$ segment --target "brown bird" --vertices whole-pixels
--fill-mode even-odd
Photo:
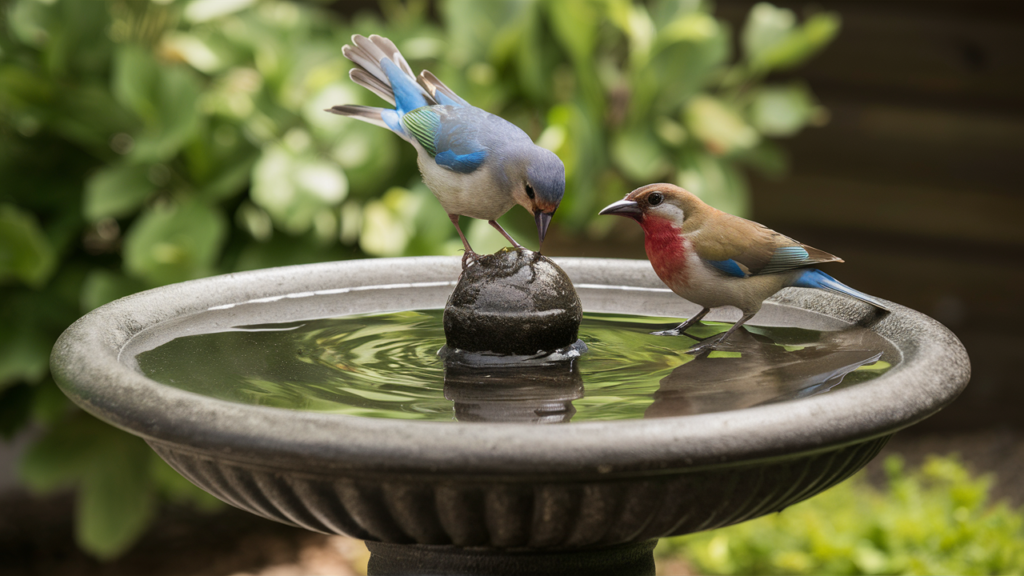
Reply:
[[[828,262],[843,262],[840,258],[792,239],[755,222],[723,212],[706,204],[690,192],[671,184],[658,183],[641,187],[628,194],[625,198],[606,207],[599,213],[625,216],[636,220],[644,230],[646,253],[659,278],[676,294],[703,307],[699,313],[676,328],[659,334],[678,335],[701,320],[713,308],[730,305],[741,310],[742,318],[722,335],[694,346],[688,353],[699,354],[711,351],[755,315],[765,299],[787,286],[792,286],[830,290],[865,302],[889,312],[887,303],[843,284],[812,266]]]

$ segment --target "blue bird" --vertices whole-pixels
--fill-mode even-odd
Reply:
[[[703,307],[700,312],[676,328],[656,335],[678,335],[701,320],[712,308],[726,306],[738,308],[743,314],[740,320],[722,335],[699,344],[687,351],[693,355],[711,351],[756,314],[765,299],[787,286],[821,289],[841,294],[864,302],[884,311],[891,311],[885,302],[845,285],[812,266],[830,262],[843,262],[838,257],[794,240],[757,223],[717,210],[682,188],[669,184],[651,184],[634,190],[623,199],[604,208],[600,213],[629,217],[640,223],[645,235],[645,248],[652,266],[660,278],[674,293]]]
[[[353,35],[352,44],[342,47],[343,55],[357,65],[350,72],[350,78],[392,104],[394,109],[352,105],[333,106],[328,112],[351,117],[389,129],[413,145],[418,152],[418,164],[424,181],[448,214],[465,246],[463,265],[476,256],[458,224],[460,216],[486,220],[517,248],[522,247],[495,221],[515,204],[521,205],[534,215],[540,243],[544,240],[549,223],[563,196],[565,184],[564,167],[557,155],[536,145],[525,132],[502,118],[470,105],[426,70],[416,76],[392,41],[377,35]]]

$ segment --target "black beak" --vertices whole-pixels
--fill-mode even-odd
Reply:
[[[643,214],[637,202],[625,199],[616,202],[606,207],[598,213],[601,215],[619,215],[637,219]]]
[[[542,245],[552,216],[552,214],[539,211],[535,212],[535,219],[537,227],[540,244]]]

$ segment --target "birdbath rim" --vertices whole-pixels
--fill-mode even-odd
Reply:
[[[923,314],[894,303],[893,313],[873,319],[871,307],[827,292],[788,288],[765,303],[764,322],[785,324],[787,318],[811,319],[835,326],[865,324],[899,349],[903,361],[875,380],[809,398],[725,412],[641,420],[585,422],[548,426],[519,423],[446,423],[360,417],[257,406],[218,400],[155,382],[131,367],[126,348],[149,328],[168,321],[183,321],[214,309],[250,314],[262,303],[328,297],[335,294],[392,290],[451,290],[460,271],[459,257],[417,257],[348,261],[283,267],[222,275],[152,289],[112,302],[83,316],[62,334],[51,355],[51,368],[60,388],[82,408],[103,420],[153,442],[183,446],[240,461],[287,466],[295,470],[348,470],[370,474],[547,475],[600,476],[721,466],[816,452],[889,434],[924,419],[953,401],[968,383],[971,367],[964,347],[948,329]],[[637,313],[666,291],[647,261],[586,258],[554,258],[579,289],[585,311]],[[676,298],[691,314],[699,308]],[[615,295],[629,297],[615,305]]]

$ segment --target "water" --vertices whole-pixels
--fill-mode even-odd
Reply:
[[[445,344],[440,309],[414,311],[237,327],[228,331],[180,337],[136,356],[140,370],[155,381],[207,396],[240,403],[371,417],[447,421],[517,421],[572,422],[675,416],[732,410],[820,394],[877,378],[898,361],[898,354],[886,341],[867,329],[851,328],[838,331],[752,327],[737,332],[716,352],[698,361],[683,353],[696,341],[688,337],[653,336],[648,333],[674,327],[683,319],[585,313],[579,333],[590,351],[570,364],[514,372],[500,369],[447,371],[436,353]],[[702,338],[721,333],[730,325],[711,322],[692,328],[687,334]]]

